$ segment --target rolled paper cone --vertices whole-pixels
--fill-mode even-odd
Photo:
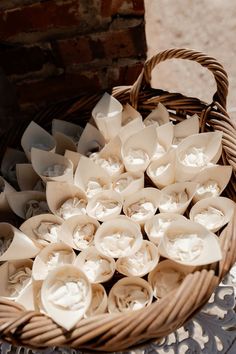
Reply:
[[[32,282],[33,298],[34,303],[34,307],[35,311],[43,313],[45,313],[45,311],[42,304],[41,299],[41,290],[43,282],[42,280],[40,281],[35,281],[33,278]]]
[[[67,159],[71,161],[73,166],[73,173],[75,173],[77,166],[82,155],[80,153],[68,150],[66,150],[64,155]]]
[[[10,148],[7,148],[3,156],[1,166],[1,170],[3,177],[7,179],[10,183],[14,184],[14,186],[17,185],[17,181],[15,168],[17,163],[25,163],[28,161],[26,156],[25,153],[19,150],[14,149]]]
[[[61,228],[60,233],[60,240],[71,247],[72,248],[78,250],[82,250],[85,248],[89,247],[93,242],[94,236],[96,232],[100,225],[98,221],[97,220],[86,215],[79,215],[70,218],[64,221]],[[84,236],[87,241],[87,245],[86,246],[84,241],[79,248],[78,241],[76,243],[73,236],[79,226],[83,227],[87,227],[87,232],[92,230],[94,227],[94,232],[90,235],[85,233],[86,229],[84,232]],[[91,236],[91,240],[91,241],[86,239],[90,236]],[[89,226],[91,226],[92,227],[88,230]],[[82,229],[81,232],[83,231]]]
[[[108,300],[107,299],[107,295],[104,287],[100,284],[93,284],[91,285],[92,289],[92,300],[90,306],[87,311],[85,315],[85,317],[95,316],[96,315],[105,313],[107,310],[107,304]]]
[[[144,188],[129,196],[125,200],[123,206],[123,210],[125,215],[130,218],[134,221],[143,226],[147,220],[154,216],[158,208],[161,196],[161,192],[156,188],[148,187],[149,188]]]
[[[84,192],[78,187],[72,184],[64,182],[57,182],[49,181],[48,183],[47,181],[46,193],[46,197],[49,208],[53,214],[57,215],[58,217],[58,210],[64,202],[65,202],[69,199],[75,198],[82,199],[87,203],[87,198]]]
[[[232,200],[224,197],[209,197],[199,201],[191,208],[189,216],[190,220],[197,222],[205,227],[209,230],[215,233],[222,227],[226,225],[230,221],[233,216],[236,205]]]
[[[170,184],[174,183],[175,179],[175,158],[176,158],[174,149],[172,149],[157,160],[152,162],[151,163],[148,167],[147,170],[147,174],[155,185],[156,187],[160,189]]]
[[[16,171],[17,181],[21,191],[25,191],[34,190],[38,187],[38,188],[43,187],[43,181],[41,184],[40,181],[41,179],[37,173],[36,173],[31,164],[27,163],[29,164],[17,164],[16,167]]]
[[[104,189],[110,189],[111,187],[111,179],[109,175],[104,168],[103,168],[90,159],[84,156],[82,156],[78,164],[75,174],[74,179],[74,183],[86,193],[87,197],[91,197],[88,192],[88,187],[89,187],[88,183],[92,181],[97,182],[100,186],[98,191],[100,191]]]
[[[121,129],[122,117],[122,112],[123,108],[120,102],[113,97],[107,93],[105,93],[96,105],[92,111],[92,116],[98,128],[103,135],[107,142],[112,139],[120,132],[118,131]]]
[[[35,257],[38,253],[39,253],[40,249],[31,239],[19,230],[10,224],[6,223],[0,223],[0,230],[1,238],[6,239],[11,239],[12,240],[9,246],[6,250],[5,252],[0,255],[0,262],[3,261],[17,260],[31,258]]]
[[[26,213],[25,206],[27,202],[34,200],[40,202],[45,202],[45,208],[48,210],[46,202],[46,197],[44,192],[34,191],[23,191],[19,192],[14,192],[7,194],[7,199],[10,206],[14,213],[23,219],[26,219]],[[42,210],[42,214],[46,212],[46,210]]]
[[[17,303],[21,304],[27,311],[33,311],[35,310],[34,297],[32,281],[31,282],[22,292],[17,299]]]
[[[57,144],[56,151],[56,152],[60,154],[64,154],[66,149],[74,151],[77,151],[77,145],[76,145],[82,133],[83,129],[83,128],[77,125],[67,121],[65,121],[58,119],[53,119],[52,124],[52,134],[55,139]]]
[[[199,123],[199,116],[196,114],[194,114],[194,115],[187,119],[182,120],[184,121],[177,123],[179,124],[174,125],[174,131],[173,146],[177,147],[178,144],[185,138],[191,135],[194,135],[199,133],[200,126]]]
[[[56,142],[56,153],[63,155],[65,155],[64,154],[66,150],[70,150],[76,152],[77,150],[77,146],[75,142],[72,137],[70,137],[60,132],[54,132],[53,136]]]
[[[89,123],[87,123],[85,127],[77,145],[77,152],[88,157],[91,153],[100,151],[104,146],[105,144],[105,140],[101,132],[95,127]]]
[[[16,192],[15,191],[15,190],[4,178],[0,176],[0,212],[11,212],[11,209],[8,202],[7,197],[6,197],[8,193]]]
[[[153,296],[153,292],[149,283],[143,279],[138,277],[125,277],[117,282],[110,291],[108,298],[108,310],[110,313],[125,312],[135,311],[148,306],[152,303]],[[141,302],[139,303],[138,301],[141,297]],[[125,301],[126,296],[127,300]]]
[[[47,277],[43,283],[41,293],[41,297],[42,303],[48,315],[58,324],[67,330],[71,330],[85,314],[89,307],[92,299],[92,295],[91,286],[85,274],[76,267],[71,265],[65,265],[53,270]],[[73,293],[70,289],[70,283],[72,285]],[[75,298],[75,288],[78,293]]]
[[[114,180],[112,185],[114,190],[119,193],[124,197],[122,198],[126,198],[130,195],[135,193],[140,190],[144,188],[144,174],[141,172],[134,173],[128,172],[122,174],[115,179]]]
[[[126,140],[122,146],[121,150],[121,154],[126,170],[132,172],[144,172],[148,166],[156,148],[157,134],[155,129],[151,126],[144,128],[131,136]],[[138,157],[137,159],[136,154]]]
[[[170,212],[180,214],[184,214],[194,195],[195,195],[198,184],[193,182],[178,182],[180,183],[175,183],[167,186],[162,189],[161,191],[161,195],[159,203],[159,209],[161,213]]]
[[[144,125],[141,119],[137,118],[135,118],[129,122],[124,126],[120,129],[120,131],[118,135],[122,143],[123,143],[132,135],[136,133],[144,128]]]
[[[142,118],[141,114],[130,105],[127,103],[123,106],[122,117],[122,126],[124,126],[128,124],[132,121],[137,119],[141,122],[142,122]],[[142,124],[143,126],[143,123]]]
[[[40,281],[44,280],[47,276],[53,269],[66,264],[73,264],[76,258],[76,256],[72,248],[62,242],[58,243],[50,244],[42,249],[35,259],[33,265],[32,276],[35,281]],[[55,255],[55,259],[51,259]],[[51,261],[50,265],[47,263]]]
[[[168,152],[170,150],[172,143],[173,139],[174,129],[172,122],[169,122],[156,128],[157,138],[157,143],[163,148],[165,152]],[[158,159],[160,154],[160,151],[159,153],[157,149],[152,159]]]
[[[198,201],[207,197],[212,197],[219,196],[223,191],[227,185],[230,179],[232,172],[232,166],[213,165],[208,167],[204,169],[198,174],[194,177],[192,181],[198,183],[199,185],[197,189],[196,193],[193,198],[193,202],[195,203]]]
[[[62,182],[73,183],[73,167],[72,162],[65,157],[58,154],[53,153],[33,148],[31,150],[31,155],[32,165],[35,171],[40,177],[44,182],[53,181]],[[45,176],[46,172],[52,167],[57,165],[63,169],[59,172],[63,174],[56,176]]]
[[[49,241],[43,239],[43,235],[42,234],[42,239],[39,239],[39,237],[36,232],[36,231],[40,226],[43,222],[49,223],[53,224],[58,225],[57,238],[57,242],[59,242],[60,231],[60,227],[62,224],[62,219],[52,214],[41,214],[30,218],[23,223],[20,227],[20,230],[31,239],[35,242],[37,243],[38,247],[42,248],[43,246],[48,245]]]
[[[29,161],[31,160],[31,148],[34,147],[39,149],[48,151],[53,152],[55,152],[56,146],[56,142],[54,138],[45,130],[33,121],[31,121],[31,122],[26,129],[21,139],[21,145]]]
[[[220,261],[222,259],[222,255],[219,240],[219,238],[214,234],[201,225],[186,219],[185,221],[175,221],[170,224],[158,248],[159,252],[162,256],[178,263],[190,266],[198,266],[205,265]]]
[[[145,118],[144,123],[146,126],[156,124],[160,126],[169,122],[169,113],[168,111],[163,104],[159,103],[158,104],[158,105],[156,109],[155,109]]]

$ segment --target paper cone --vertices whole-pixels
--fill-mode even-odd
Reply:
[[[34,303],[34,307],[35,311],[43,313],[47,313],[46,312],[43,306],[41,299],[41,290],[43,282],[44,281],[35,281],[33,278],[32,282],[33,298]]]
[[[71,161],[73,166],[73,173],[75,173],[77,166],[82,155],[80,153],[68,150],[66,150],[64,155],[67,159]]]
[[[148,281],[151,286],[153,290],[153,294],[157,299],[165,297],[169,293],[173,290],[178,288],[181,284],[187,274],[191,273],[195,268],[190,266],[186,266],[177,263],[170,260],[161,261],[153,271],[149,273],[148,277]]]
[[[173,138],[174,130],[172,122],[170,122],[156,128],[157,137],[155,151],[152,157],[152,160],[157,160],[161,158],[163,156],[170,150],[172,143]]]
[[[122,112],[123,108],[120,102],[113,97],[107,93],[105,93],[96,105],[92,111],[92,115],[95,121],[98,128],[103,135],[107,142],[116,136],[121,128],[122,116]]]
[[[20,230],[31,239],[39,245],[39,247],[43,247],[51,243],[59,242],[60,232],[61,227],[62,223],[62,219],[52,214],[42,214],[30,218],[23,223],[20,227]],[[42,232],[43,232],[43,225],[45,225],[45,227],[49,232],[44,235]],[[51,231],[50,226],[50,225],[54,227]],[[49,228],[46,227],[47,224]]]
[[[1,166],[1,170],[3,177],[9,181],[9,182],[15,186],[17,185],[16,170],[16,164],[19,163],[25,163],[27,162],[27,158],[24,152],[15,149],[9,148],[7,148],[4,155],[3,156]]]
[[[41,298],[43,306],[50,317],[57,323],[68,331],[72,329],[85,314],[90,305],[92,296],[91,286],[87,278],[77,267],[70,265],[66,265],[58,268],[50,273],[43,283],[41,293]],[[69,292],[70,284],[72,285],[73,291]],[[75,288],[79,294],[75,297]]]
[[[141,248],[143,237],[139,225],[138,225],[130,219],[123,216],[119,216],[103,223],[98,229],[96,233],[94,238],[95,246],[98,250],[98,251],[107,256],[115,258],[126,257],[130,256],[134,254]]]
[[[125,215],[130,218],[134,221],[141,225],[144,225],[145,221],[151,218],[156,212],[159,205],[160,197],[161,197],[161,193],[158,189],[149,187],[151,188],[144,188],[138,191],[134,194],[127,197],[123,205],[123,210]]]
[[[60,240],[68,245],[73,248],[81,251],[91,246],[94,242],[94,236],[97,230],[100,225],[97,220],[86,215],[78,215],[65,220],[61,228],[60,233]]]
[[[52,134],[56,141],[56,152],[60,154],[64,154],[66,149],[68,150],[77,151],[77,144],[82,133],[83,129],[83,128],[77,125],[70,122],[56,119],[52,119]]]
[[[105,190],[105,191],[98,193],[88,201],[87,210],[86,208],[87,213],[90,217],[94,218],[102,222],[113,218],[117,216],[121,213],[123,200],[122,196],[118,193],[114,191],[110,190]]]
[[[128,172],[126,172],[117,177],[113,182],[112,186],[114,191],[118,192],[119,193],[125,198],[132,194],[133,194],[140,190],[144,188],[144,174],[141,172],[134,173]]]
[[[167,110],[163,104],[159,103],[158,104],[158,105],[156,109],[155,109],[145,118],[144,123],[147,126],[151,125],[156,124],[159,126],[163,125],[169,122],[169,114]]]
[[[27,191],[32,190],[30,191],[36,190],[44,192],[45,191],[45,187],[44,183],[38,175],[34,170],[31,164],[27,163],[29,164],[18,164],[16,165],[16,169],[17,181],[21,191]]]
[[[106,311],[107,313],[107,304],[108,300],[107,299],[107,295],[104,287],[100,284],[93,284],[91,285],[92,289],[92,300],[90,305],[85,315],[85,317],[89,317],[105,313]]]
[[[187,137],[191,136],[189,135],[194,135],[199,133],[199,127],[200,129],[199,122],[199,118],[197,114],[194,114],[194,115],[187,119],[185,119],[181,122],[175,125],[174,126],[174,130],[173,147],[177,147],[180,142]]]
[[[26,129],[21,139],[21,145],[29,161],[31,160],[31,148],[34,147],[43,150],[54,152],[56,147],[56,142],[54,138],[45,130],[33,121],[31,121],[31,122]]]
[[[137,118],[128,123],[124,126],[122,127],[118,135],[122,143],[122,144],[132,135],[136,133],[144,128],[144,125],[141,119]]]
[[[194,177],[192,181],[198,183],[199,185],[193,198],[193,201],[196,202],[202,199],[210,197],[215,197],[220,195],[223,191],[227,185],[230,179],[232,172],[232,166],[228,166],[214,165],[215,166],[210,166],[204,169],[198,174]]]
[[[66,264],[73,264],[75,260],[76,256],[72,248],[62,242],[50,244],[40,251],[40,252],[37,256],[34,261],[32,272],[32,276],[35,281],[41,281],[45,279],[49,273],[51,273],[55,268],[60,267]]]
[[[175,221],[168,227],[164,236],[158,248],[159,252],[163,257],[168,258],[178,263],[191,266],[199,266],[218,262],[222,257],[219,240],[217,236],[198,223],[195,223],[189,220],[183,221]]]
[[[87,199],[85,194],[81,189],[76,186],[75,185],[63,182],[52,182],[52,181],[47,183],[46,194],[47,202],[49,207],[53,214],[54,214],[62,218],[62,216],[60,210],[61,206],[67,201],[71,199],[77,198],[82,201],[86,206],[87,204]],[[77,215],[84,213],[81,209],[81,213]],[[72,215],[73,217],[73,211],[72,213],[71,217]]]
[[[99,192],[103,190],[111,188],[111,180],[109,174],[101,167],[89,158],[82,156],[78,164],[75,174],[74,179],[74,183],[85,192],[88,198],[92,197]],[[96,184],[94,186],[90,184]]]
[[[121,154],[126,170],[132,172],[144,172],[149,164],[152,157],[155,151],[157,137],[156,130],[151,126],[145,128],[134,134],[127,139],[122,146],[121,150]]]
[[[49,212],[49,210],[46,202],[45,193],[37,191],[22,191],[20,192],[13,192],[7,195],[7,199],[10,206],[14,213],[23,219],[26,219],[32,216],[33,216]],[[36,201],[35,206],[30,207],[29,203],[32,201]]]
[[[75,261],[74,265],[81,269],[87,277],[91,283],[103,283],[109,280],[113,277],[115,270],[116,266],[115,262],[113,258],[102,254],[97,250],[95,246],[92,246],[80,252]]]
[[[161,213],[169,212],[174,213],[180,214],[184,214],[194,195],[196,191],[198,184],[193,182],[182,182],[178,183],[175,183],[165,187],[161,190],[161,195],[159,205],[159,209]]]
[[[189,216],[191,221],[197,222],[205,227],[210,231],[215,232],[225,225],[230,221],[233,216],[234,211],[235,207],[235,203],[230,199],[223,197],[209,197],[211,198],[206,198],[199,201],[191,208]]]
[[[5,240],[9,240],[7,243],[5,252],[0,252],[0,262],[5,261],[18,260],[36,257],[35,256],[39,253],[40,249],[32,240],[19,230],[10,224],[6,223],[0,223],[1,238],[5,244]],[[2,250],[2,244],[1,247]]]
[[[187,219],[182,215],[173,213],[160,213],[156,215],[155,215],[150,219],[146,221],[144,228],[149,240],[158,246],[160,243],[166,231],[166,230],[171,223],[171,222],[179,220],[183,221]]]
[[[8,203],[6,195],[9,193],[15,192],[15,190],[4,178],[0,176],[0,212],[11,212],[11,209]]]
[[[65,157],[58,154],[53,153],[33,148],[31,150],[31,155],[32,165],[35,171],[40,177],[44,182],[53,181],[62,182],[73,183],[73,167],[72,162]],[[47,176],[49,168],[53,171],[54,166],[61,167],[62,174],[55,176]]]
[[[172,149],[164,155],[157,160],[152,162],[148,167],[147,169],[147,173],[150,178],[157,188],[161,189],[162,188],[169,185],[170,184],[174,183],[175,179],[175,150]]]
[[[138,120],[142,122],[142,118],[141,114],[130,105],[127,103],[126,103],[123,108],[122,117],[122,126],[126,126],[127,125],[134,120],[138,119]]]
[[[99,152],[104,146],[105,144],[105,140],[103,136],[99,130],[95,127],[89,123],[87,123],[85,127],[77,145],[77,152],[88,157],[90,155],[95,152]]]
[[[148,306],[152,303],[153,293],[151,287],[148,282],[141,278],[137,277],[125,277],[117,282],[110,291],[108,298],[108,310],[110,313],[125,312],[135,311]]]

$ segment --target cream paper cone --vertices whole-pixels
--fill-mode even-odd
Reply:
[[[182,215],[173,213],[160,213],[156,215],[155,215],[150,219],[146,221],[144,228],[145,231],[149,240],[158,246],[160,243],[166,231],[166,230],[171,223],[171,222],[179,220],[183,221],[187,219]]]
[[[84,315],[89,308],[92,298],[91,286],[87,278],[77,267],[70,265],[65,265],[56,269],[49,274],[43,283],[41,293],[41,297],[42,303],[48,315],[57,323],[68,331],[72,329]],[[73,285],[73,292],[69,292],[69,284]],[[75,286],[78,285],[77,289],[78,293],[77,297],[75,297]],[[74,307],[71,305],[74,304]]]
[[[175,182],[175,161],[176,157],[174,149],[171,149],[164,155],[157,160],[152,162],[151,163],[148,167],[147,170],[147,174],[150,178],[157,188],[161,189],[166,186]]]
[[[62,219],[52,214],[42,214],[32,217],[27,220],[20,226],[20,230],[31,239],[38,244],[38,246],[42,248],[50,243],[52,243],[59,242],[60,236],[61,231]],[[51,223],[49,224],[57,225],[57,228],[53,230],[55,231],[51,237],[52,241],[49,241],[50,237],[50,235],[46,235],[46,239],[43,234],[40,234],[40,227],[41,225],[46,223]]]
[[[89,123],[87,123],[85,127],[77,145],[77,152],[88,157],[91,153],[98,152],[103,148],[105,144],[105,140],[103,136],[99,130],[95,127]]]
[[[7,148],[3,156],[1,166],[1,170],[3,177],[7,179],[9,182],[15,186],[17,184],[16,171],[16,164],[21,163],[26,163],[28,162],[25,153],[19,150],[14,149],[10,148]]]
[[[222,148],[222,133],[217,131],[217,132],[204,133],[198,134],[193,135],[186,138],[179,144],[176,150],[176,180],[181,181],[190,180],[198,174],[203,168],[207,167],[211,163],[215,163],[218,158]]]
[[[10,206],[14,213],[23,219],[26,219],[26,203],[32,201],[41,202],[45,202],[42,206],[42,213],[46,213],[47,211],[49,212],[46,201],[45,194],[44,192],[34,191],[22,191],[20,192],[13,192],[7,195],[7,199]]]
[[[60,240],[70,246],[70,247],[81,251],[91,246],[94,242],[94,236],[96,232],[100,225],[97,220],[86,215],[79,215],[70,218],[64,221],[60,231]],[[75,236],[77,232],[81,238],[80,243]]]
[[[174,126],[174,130],[173,147],[177,147],[180,142],[187,137],[191,136],[189,135],[194,135],[199,133],[200,126],[199,123],[199,118],[197,114],[194,114],[194,115],[187,119],[185,119],[181,122],[175,125]]]
[[[96,233],[94,238],[95,246],[98,250],[98,251],[107,256],[115,258],[126,257],[130,256],[134,254],[141,248],[143,239],[140,227],[134,222],[128,218],[123,216],[119,216],[103,223],[98,229]]]
[[[29,164],[17,164],[16,167],[16,171],[17,181],[21,191],[27,191],[32,190],[45,191],[44,183],[38,175],[33,168],[31,164],[27,163]]]
[[[68,150],[66,150],[64,155],[67,159],[71,161],[73,166],[73,173],[75,173],[77,166],[82,155],[80,153]]]
[[[151,286],[153,290],[153,294],[157,299],[162,298],[167,295],[173,290],[178,288],[184,279],[186,275],[194,271],[195,267],[187,266],[174,262],[170,260],[164,260],[158,264],[156,268],[149,273],[148,277],[148,281]]]
[[[125,200],[123,207],[124,214],[131,219],[141,225],[143,225],[149,219],[154,216],[158,208],[161,195],[161,193],[158,189],[149,187],[150,188],[144,188],[129,196]]]
[[[117,216],[121,213],[122,208],[123,198],[120,194],[112,190],[105,190],[105,191],[98,193],[92,198],[88,201],[87,210],[86,208],[87,213],[90,217],[94,218],[102,222],[113,218]]]
[[[110,189],[111,187],[111,179],[108,173],[100,166],[90,159],[86,157],[82,156],[78,164],[75,174],[74,179],[74,183],[85,192],[88,198],[91,198],[92,196],[105,189]],[[97,183],[99,184],[97,190],[96,189],[92,190],[89,186],[90,186],[91,182]]]
[[[17,299],[17,303],[21,304],[27,311],[35,311],[34,297],[32,281],[31,281],[30,285],[24,289],[20,295]]]
[[[121,128],[122,116],[122,112],[123,108],[120,102],[113,97],[107,93],[105,93],[96,105],[92,111],[92,116],[98,128],[103,135],[107,142],[112,139],[119,133],[119,131]]]
[[[39,253],[40,249],[31,239],[19,230],[10,224],[6,223],[0,223],[0,233],[3,240],[7,239],[9,243],[8,247],[5,252],[0,255],[0,262],[4,261],[19,260],[36,257],[35,256]]]
[[[77,125],[70,122],[56,119],[52,119],[52,134],[56,141],[56,152],[60,154],[64,154],[66,149],[68,150],[77,151],[77,143],[82,133],[83,129],[83,128]]]
[[[6,197],[8,193],[16,192],[15,191],[15,190],[4,178],[0,176],[0,212],[11,212],[11,209],[8,202],[7,197]]]
[[[101,284],[93,284],[91,285],[92,289],[92,300],[90,305],[85,315],[85,317],[89,317],[105,313],[106,311],[107,313],[107,302],[108,304],[107,295],[105,289]]]
[[[126,276],[137,276],[142,277],[151,271],[155,268],[159,260],[159,255],[157,247],[153,243],[149,241],[144,240],[141,247],[135,254],[131,256],[118,259],[116,263],[116,268],[118,272]]]
[[[170,119],[168,111],[163,104],[159,103],[158,104],[157,108],[152,111],[144,120],[145,127],[146,126],[147,126],[155,124],[159,126],[163,125],[169,122],[169,118]]]
[[[132,121],[137,119],[141,122],[142,122],[142,118],[141,114],[130,105],[127,103],[123,106],[122,119],[122,126],[126,126],[127,125]]]
[[[116,267],[115,261],[112,257],[106,256],[100,253],[94,245],[80,252],[73,264],[83,271],[91,283],[103,283],[109,280],[113,277]]]
[[[152,157],[152,160],[157,160],[161,158],[163,156],[170,150],[172,143],[174,131],[172,121],[161,126],[159,126],[156,128],[157,138],[155,151]]]
[[[132,194],[136,193],[138,191],[144,188],[144,175],[142,172],[130,173],[132,172],[127,172],[122,174],[115,179],[114,180],[112,186],[114,191],[118,192],[119,193],[125,198]]]
[[[56,148],[56,142],[54,138],[45,130],[33,121],[31,121],[31,122],[26,129],[22,136],[21,141],[21,145],[29,161],[31,160],[31,148],[34,147],[43,150],[54,152]]]
[[[230,179],[232,172],[232,166],[213,165],[208,167],[204,169],[198,174],[194,177],[192,181],[198,183],[199,185],[197,189],[196,193],[193,198],[194,203],[202,199],[210,197],[215,197],[220,195],[223,191],[227,185]]]
[[[138,310],[145,307],[149,306],[152,302],[153,294],[151,287],[148,282],[141,278],[137,277],[125,277],[117,282],[110,291],[108,298],[108,311],[111,313],[128,312]],[[139,303],[140,298],[143,299]]]
[[[161,190],[161,195],[159,205],[159,209],[161,213],[169,212],[174,213],[180,214],[184,214],[194,195],[196,191],[198,184],[193,182],[178,182],[180,183],[175,183],[165,187]]]
[[[189,216],[192,221],[200,223],[202,225],[212,232],[216,232],[230,221],[233,216],[234,211],[235,207],[235,203],[230,199],[223,197],[209,197],[211,198],[206,198],[199,201],[191,208]]]
[[[51,182],[47,182],[46,195],[48,205],[52,213],[60,217],[59,212],[60,207],[68,200],[70,199],[77,198],[80,200],[84,200],[87,205],[87,199],[85,193],[78,187],[72,184],[71,184],[64,182],[57,182],[49,181]]]
[[[40,251],[40,252],[34,260],[32,272],[32,276],[35,281],[41,281],[45,279],[50,272],[55,269],[66,264],[73,264],[76,258],[76,256],[72,248],[62,242],[50,244]]]
[[[43,282],[42,280],[38,281],[35,281],[33,278],[32,282],[33,298],[34,303],[34,307],[35,311],[43,313],[46,313],[41,300],[41,290]]]
[[[159,252],[162,256],[178,263],[190,266],[199,266],[213,263],[221,260],[222,256],[219,240],[217,236],[198,223],[195,223],[189,220],[183,221],[175,221],[168,227],[164,236],[158,248]]]
[[[135,118],[124,126],[122,127],[118,135],[122,143],[122,144],[131,136],[144,128],[144,125],[141,119],[137,118]]]
[[[73,167],[72,162],[65,157],[58,154],[53,153],[33,148],[31,150],[31,155],[32,165],[35,171],[40,177],[44,182],[53,181],[62,182],[73,183]],[[57,165],[63,166],[64,170],[64,173],[58,176],[45,176],[45,172],[51,167]]]
[[[157,134],[155,129],[151,126],[144,128],[131,136],[126,140],[122,146],[121,150],[121,154],[126,170],[132,172],[144,172],[149,164],[152,157],[154,153],[156,148]],[[136,157],[134,161],[134,156]]]

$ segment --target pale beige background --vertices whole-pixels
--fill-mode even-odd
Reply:
[[[146,14],[146,32],[148,47],[148,57],[162,50],[175,47],[196,49],[216,58],[223,64],[229,76],[230,88],[228,102],[228,109],[234,111],[231,116],[236,118],[236,0],[145,0]],[[212,95],[215,91],[215,84],[211,73],[197,64],[181,60],[170,60],[158,66],[158,70],[155,70],[153,84],[154,86],[198,97],[210,103]]]

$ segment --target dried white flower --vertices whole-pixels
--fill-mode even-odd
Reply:
[[[49,166],[42,174],[43,176],[48,177],[54,177],[61,176],[67,173],[69,170],[70,169],[65,166],[60,164],[56,164]]]
[[[193,217],[194,222],[197,222],[202,225],[209,229],[211,229],[216,228],[220,226],[224,220],[225,214],[220,210],[211,206],[208,207],[202,210],[199,213],[195,214],[194,219]]]
[[[220,194],[220,188],[218,184],[215,180],[211,180],[211,179],[209,180],[198,187],[196,193],[197,194],[202,198],[212,197],[217,196]]]
[[[133,220],[135,221],[137,220],[141,220],[150,216],[150,217],[155,214],[156,209],[153,203],[150,201],[144,198],[142,199],[139,200],[139,201],[128,206],[126,214]]]
[[[28,219],[34,216],[42,214],[49,213],[49,209],[46,201],[32,200],[28,200],[30,201],[27,201],[24,207],[24,210],[26,219]]]
[[[203,249],[203,244],[204,246],[203,240],[196,234],[181,234],[172,239],[168,238],[167,245],[168,252],[169,254],[172,259],[184,262],[185,261],[192,261],[199,257]]]
[[[207,165],[209,161],[209,160],[204,148],[198,148],[193,146],[188,149],[181,154],[182,155],[180,158],[182,163],[187,166],[198,167],[202,167]]]
[[[144,150],[140,149],[136,149],[130,148],[124,158],[127,163],[134,165],[142,165],[146,164],[149,160],[149,156]]]
[[[74,243],[77,248],[82,250],[87,248],[92,244],[94,237],[94,236],[96,229],[95,225],[91,223],[86,223],[88,224],[81,224],[79,225],[75,228],[72,237],[73,235],[73,241]]]
[[[67,219],[75,215],[82,215],[86,214],[86,208],[87,202],[83,199],[77,198],[79,197],[73,197],[75,198],[70,198],[65,201],[60,207],[57,211],[57,214],[64,219]]]
[[[181,204],[185,204],[188,201],[189,197],[186,189],[183,191],[179,192],[175,192],[168,194],[164,194],[161,201],[161,207],[167,211],[172,211],[179,207]]]
[[[47,221],[41,221],[39,225],[35,228],[33,230],[34,233],[38,239],[39,243],[41,241],[45,241],[50,243],[54,243],[58,242],[58,232],[60,225],[53,222]]]

